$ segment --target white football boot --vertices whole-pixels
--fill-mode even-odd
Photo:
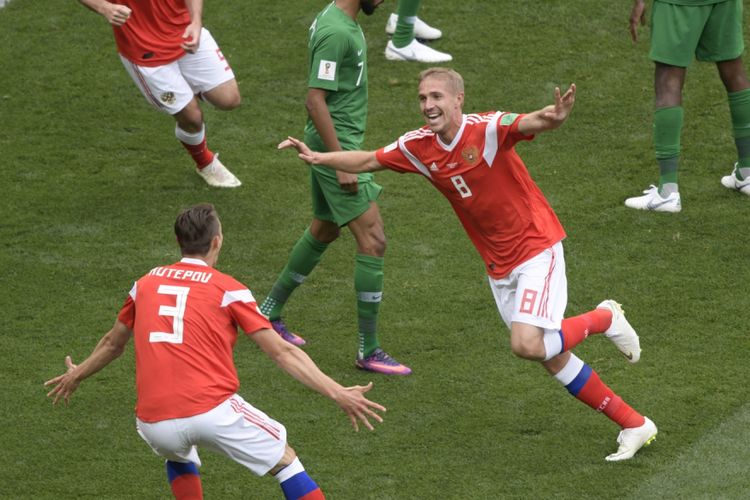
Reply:
[[[444,53],[431,48],[426,45],[421,43],[415,38],[411,43],[404,47],[400,48],[396,48],[393,44],[392,40],[388,41],[385,51],[385,56],[387,60],[408,61],[413,61],[425,63],[438,63],[452,61],[452,55]]]
[[[432,27],[428,25],[423,21],[417,17],[414,24],[414,37],[424,40],[435,40],[441,38],[442,34],[441,30]],[[388,35],[392,35],[395,33],[398,20],[398,15],[394,13],[391,13],[388,19],[385,30]]]
[[[647,446],[655,439],[658,431],[656,425],[648,417],[644,417],[645,421],[643,425],[633,428],[627,428],[622,430],[619,434],[617,440],[619,446],[616,452],[607,456],[605,460],[609,462],[626,460],[632,458],[642,447]]]
[[[624,312],[620,305],[613,300],[607,299],[596,307],[610,310],[612,314],[612,319],[610,327],[603,334],[613,342],[630,363],[635,363],[639,361],[641,352],[639,338],[635,331],[625,317]]]
[[[731,175],[723,176],[721,180],[722,185],[730,189],[736,190],[746,195],[750,196],[750,177],[748,177],[743,180],[739,180],[736,176],[737,166],[736,162],[734,168]]]
[[[219,160],[218,153],[216,153],[211,163],[202,169],[196,169],[197,173],[204,179],[207,184],[216,187],[233,188],[241,185],[241,181],[230,172]]]
[[[625,199],[625,205],[630,208],[653,211],[676,213],[681,211],[681,204],[679,191],[672,193],[665,198],[660,195],[656,186],[652,185],[644,191],[642,196],[633,197]]]

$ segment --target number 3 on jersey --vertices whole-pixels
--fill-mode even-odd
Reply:
[[[450,179],[462,198],[467,198],[472,196],[472,192],[461,175],[457,175],[450,177]]]
[[[149,340],[153,343],[158,342],[164,342],[178,344],[183,343],[184,323],[184,317],[187,299],[190,288],[188,287],[165,285],[160,285],[157,291],[160,294],[175,296],[175,306],[160,305],[159,310],[159,316],[172,316],[173,332],[150,332]]]

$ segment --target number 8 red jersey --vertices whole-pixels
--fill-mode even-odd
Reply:
[[[444,144],[438,136],[426,127],[406,133],[395,142],[375,152],[377,160],[383,166],[401,173],[421,173],[448,199],[470,238],[484,260],[488,274],[495,279],[508,275],[513,268],[550,247],[565,237],[564,229],[541,191],[531,178],[526,167],[514,149],[516,143],[521,140],[531,140],[533,136],[525,136],[518,131],[518,121],[523,115],[500,112],[488,112],[464,115],[462,125],[451,144]]]
[[[142,421],[153,422],[174,418],[182,418],[206,412],[223,402],[238,390],[239,382],[233,360],[233,348],[238,335],[238,327],[249,334],[271,326],[266,317],[261,314],[250,290],[233,278],[208,266],[201,260],[184,258],[180,262],[167,266],[155,268],[136,282],[118,316],[119,320],[134,331],[137,397],[136,414]]]

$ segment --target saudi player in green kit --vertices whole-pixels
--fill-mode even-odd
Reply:
[[[744,51],[743,21],[743,0],[654,0],[651,17],[651,44],[650,57],[655,63],[655,111],[653,121],[653,133],[656,159],[659,167],[659,182],[644,191],[644,195],[627,198],[624,205],[636,209],[672,213],[680,212],[682,207],[678,184],[678,175],[683,119],[682,92],[688,67],[694,58],[700,61],[714,62],[727,94],[737,158],[733,171],[721,178],[721,185],[750,196],[750,83],[741,58]],[[630,32],[634,43],[638,38],[638,24],[644,24],[646,19],[646,0],[634,0],[630,18]]]
[[[362,369],[386,374],[409,375],[411,369],[395,360],[380,348],[377,336],[377,320],[383,289],[383,258],[386,246],[383,224],[376,201],[382,188],[374,182],[372,174],[349,174],[322,167],[311,168],[312,221],[293,248],[288,261],[261,307],[261,311],[268,316],[275,330],[286,340],[296,345],[303,345],[305,341],[287,328],[281,317],[282,308],[292,293],[314,269],[329,244],[338,238],[341,227],[347,226],[356,239],[357,247],[354,276],[358,317],[359,346],[355,365]],[[334,0],[317,15],[309,30],[309,70],[306,106],[309,116],[305,129],[305,142],[315,151],[359,150],[363,142],[367,112],[367,48],[364,35],[356,19],[360,10],[369,16],[383,0]]]

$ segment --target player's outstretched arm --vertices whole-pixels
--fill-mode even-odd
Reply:
[[[374,151],[344,151],[322,152],[314,152],[303,142],[295,138],[290,136],[278,145],[278,149],[284,149],[293,148],[297,150],[300,159],[312,165],[319,165],[329,167],[341,171],[352,173],[361,173],[375,171],[385,168],[378,162]]]
[[[366,398],[364,394],[372,388],[372,382],[364,386],[358,386],[344,387],[322,372],[305,352],[283,340],[277,333],[269,329],[263,329],[249,335],[267,355],[283,369],[296,379],[308,387],[334,400],[348,416],[354,429],[358,431],[360,422],[369,430],[375,430],[369,418],[382,423],[382,417],[374,410],[385,412],[386,408]]]
[[[566,120],[572,110],[575,100],[576,86],[572,83],[568,90],[562,96],[559,87],[555,87],[555,104],[547,106],[539,110],[528,114],[521,118],[518,127],[519,132],[525,135],[532,135],[557,128]]]
[[[115,26],[121,26],[125,24],[129,18],[132,12],[130,8],[126,6],[104,0],[79,0],[79,2],[91,10],[105,17],[109,23]]]
[[[78,365],[74,364],[70,356],[66,356],[65,361],[67,372],[43,383],[45,387],[53,386],[46,396],[53,397],[53,404],[57,404],[60,399],[64,400],[67,405],[69,398],[83,380],[97,372],[121,355],[124,349],[132,335],[132,331],[120,321],[116,321],[111,330],[103,336],[88,358]]]

